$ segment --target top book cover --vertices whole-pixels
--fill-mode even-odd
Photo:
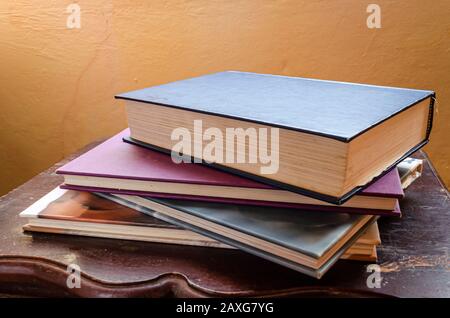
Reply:
[[[116,99],[122,99],[162,105],[203,113],[243,120],[276,127],[300,131],[325,136],[343,141],[349,141],[381,122],[435,94],[434,91],[391,87],[275,75],[233,71],[226,71],[178,81],[116,95]]]
[[[117,95],[116,99],[126,99],[128,121],[131,133],[129,141],[171,154],[175,151],[186,157],[202,159],[203,163],[277,187],[340,205],[384,174],[405,158],[428,142],[432,124],[435,92],[428,90],[408,89],[274,75],[228,71],[188,79]],[[194,136],[192,146],[190,136],[187,147],[178,148],[173,136],[180,127]],[[268,149],[269,142],[250,141],[250,137],[258,138],[258,132],[270,131],[270,153]],[[250,158],[250,147],[264,147],[253,153],[253,162],[228,160],[233,157]],[[201,129],[220,131],[214,142]],[[228,136],[228,131],[245,132],[243,136]],[[227,141],[236,141],[237,148],[222,141],[225,135]],[[216,151],[204,153],[202,149],[210,150],[212,142]]]

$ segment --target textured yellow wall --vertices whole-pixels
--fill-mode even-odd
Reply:
[[[450,1],[329,0],[325,1],[301,0],[235,0],[159,1],[155,0],[111,1],[89,0],[77,1],[81,8],[81,29],[68,29],[66,8],[72,1],[43,1],[20,0],[0,2],[0,195],[90,142],[111,135],[126,126],[126,117],[121,103],[112,98],[117,93],[211,72],[230,69],[428,89],[437,90],[439,112],[436,119],[431,142],[426,149],[446,183],[450,185],[450,41]],[[382,29],[368,29],[366,25],[366,7],[373,1],[381,6]]]

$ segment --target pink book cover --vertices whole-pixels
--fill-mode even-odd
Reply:
[[[56,174],[104,177],[123,179],[154,181],[236,187],[263,189],[274,189],[274,187],[199,164],[189,163],[174,163],[169,155],[130,144],[122,141],[123,137],[129,136],[129,129],[126,129],[58,169]],[[305,204],[298,204],[275,202],[220,198],[161,193],[120,190],[121,189],[83,187],[66,184],[62,187],[75,190],[94,191],[171,198],[177,198],[210,201],[231,202],[239,204],[252,204],[299,208],[305,208]],[[404,196],[397,169],[393,169],[381,178],[361,191],[358,195],[388,197],[400,199]],[[345,209],[337,206],[318,206],[306,205],[311,209],[335,211]],[[399,209],[396,211],[370,210],[363,210],[367,214],[371,211],[375,214],[399,214]],[[346,212],[352,212],[361,211],[361,209],[351,208],[345,208]]]

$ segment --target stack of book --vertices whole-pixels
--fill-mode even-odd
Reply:
[[[376,261],[376,246],[381,243],[376,221],[378,217],[397,217],[401,215],[399,201],[403,196],[403,188],[420,175],[421,162],[407,157],[428,142],[432,123],[434,92],[261,74],[229,71],[198,77],[118,95],[117,98],[126,100],[129,128],[123,131],[60,168],[57,173],[64,176],[64,183],[39,200],[20,215],[28,218],[27,231],[69,234],[175,244],[185,244],[213,248],[237,248],[319,279],[339,258],[363,261]],[[402,180],[396,166],[402,162]]]

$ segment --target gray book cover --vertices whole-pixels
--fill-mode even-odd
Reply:
[[[340,213],[319,213],[315,211],[302,211],[297,209],[275,208],[206,202],[200,202],[185,200],[146,198],[146,200],[155,202],[179,211],[252,236],[275,244],[317,259],[321,257],[341,239],[359,222],[368,216]],[[238,241],[232,237],[226,237],[216,233],[211,229],[206,229],[177,219],[162,212],[140,207],[140,211],[190,230],[212,238],[258,256],[314,277],[319,278],[330,268],[376,218],[373,216],[327,261],[317,270],[278,256],[267,250],[262,250]],[[133,196],[120,196],[122,201],[127,199]]]
[[[275,75],[228,71],[196,77],[116,95],[115,98],[136,101],[183,109],[191,111],[253,122],[266,125],[325,136],[347,142],[376,125],[417,103],[434,95],[434,91],[390,87]]]
[[[227,71],[187,79],[115,95],[116,98],[183,110],[191,112],[250,122],[325,137],[347,143],[393,117],[421,102],[426,100],[429,105],[428,122],[424,138],[406,152],[396,155],[396,160],[384,168],[384,171],[373,176],[372,183],[380,178],[402,160],[428,143],[433,118],[435,91],[381,86],[275,75],[233,71]],[[201,161],[212,167],[277,187],[338,205],[343,203],[368,185],[356,184],[354,188],[339,196],[323,193],[318,189],[314,189],[275,179],[215,162]],[[151,143],[125,136],[124,141],[166,153],[170,153],[169,147]]]

